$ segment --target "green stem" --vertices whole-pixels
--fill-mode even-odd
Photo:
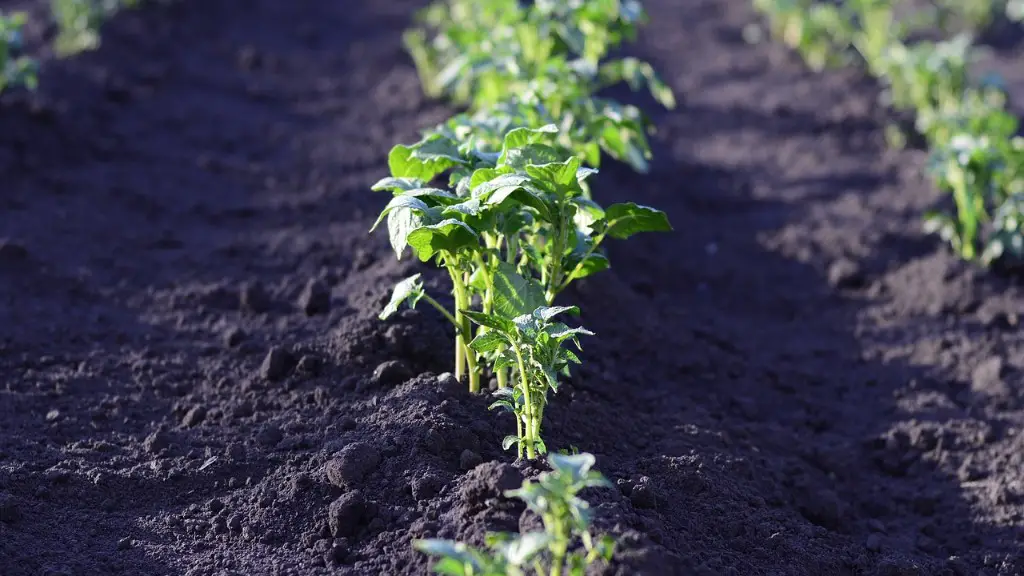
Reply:
[[[455,302],[454,306],[455,308],[454,320],[457,327],[455,346],[455,375],[456,379],[461,380],[466,371],[467,359],[465,338],[468,333],[465,329],[466,319],[462,313],[466,307],[465,303],[466,299],[466,289],[462,282],[460,274],[454,267],[448,268],[453,284],[453,291]]]
[[[591,246],[573,269],[569,273],[561,284],[555,288],[549,299],[549,306],[553,301],[554,297],[558,295],[562,291],[574,280],[576,274],[581,272],[586,261],[597,249],[606,236],[606,233],[602,233],[594,239]],[[613,222],[607,227],[610,228]]]
[[[517,359],[520,378],[520,384],[523,390],[525,424],[524,422],[525,434],[520,436],[526,444],[527,456],[531,460],[536,458],[535,442],[535,438],[533,434],[534,427],[533,422],[533,404],[531,400],[530,390],[524,358],[518,346],[513,345],[513,349]]]
[[[457,337],[457,359],[461,351],[461,356],[464,361],[469,382],[469,389],[472,394],[480,391],[480,379],[474,352],[468,347],[472,333],[470,319],[462,314],[462,310],[469,310],[470,302],[467,288],[463,277],[456,270],[451,270],[451,275],[455,289],[456,310],[455,318],[461,329]]]
[[[421,298],[436,309],[448,320],[454,325],[457,334],[461,333],[461,327],[457,319],[434,299],[425,293],[424,292]]]
[[[556,231],[551,258],[551,270],[548,276],[548,288],[546,294],[548,305],[551,305],[558,292],[563,272],[562,267],[562,261],[564,256],[565,246],[565,230],[560,226]]]

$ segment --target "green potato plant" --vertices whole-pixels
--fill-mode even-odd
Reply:
[[[542,520],[544,529],[523,534],[497,533],[488,534],[486,538],[487,550],[482,550],[459,542],[435,539],[415,540],[412,546],[417,550],[439,559],[433,567],[434,573],[455,576],[584,576],[588,567],[600,562],[607,562],[613,557],[616,543],[610,536],[595,537],[591,532],[592,517],[588,503],[578,496],[583,489],[594,487],[610,488],[612,484],[598,472],[592,469],[596,461],[592,454],[563,455],[555,453],[547,458],[553,471],[542,473],[536,482],[525,481],[520,488],[505,492],[506,496],[520,499]]]
[[[1015,197],[1022,185],[1022,158],[1017,141],[1018,119],[1007,110],[1008,96],[999,79],[988,76],[977,82],[970,73],[982,50],[974,45],[971,32],[962,32],[950,39],[937,42],[920,41],[912,44],[907,40],[913,32],[935,26],[944,27],[965,22],[977,26],[987,25],[995,13],[1004,8],[1012,18],[1016,5],[990,0],[955,2],[940,0],[898,19],[891,0],[855,0],[825,7],[809,0],[754,0],[755,6],[767,15],[775,34],[804,55],[812,69],[853,62],[850,47],[885,86],[884,98],[893,108],[915,112],[914,127],[932,150],[928,169],[939,189],[952,194],[956,213],[929,212],[925,216],[925,231],[941,235],[964,260],[979,260],[986,265],[1014,255],[1011,248],[1022,243],[1012,237],[1022,233],[1013,216],[1015,207],[1001,208]],[[886,136],[898,143],[906,139],[891,127]],[[1001,216],[993,222],[989,216],[994,212]]]
[[[143,0],[51,0],[51,10],[59,32],[54,44],[58,54],[65,56],[97,48],[100,43],[99,29],[105,21],[122,8],[137,6]]]
[[[512,117],[543,116],[534,123],[519,126],[535,127],[554,122],[560,126],[564,145],[592,166],[599,166],[601,150],[618,160],[627,162],[637,171],[646,173],[651,155],[647,134],[654,129],[638,108],[595,95],[604,88],[624,82],[635,91],[647,87],[655,99],[668,109],[676,106],[673,93],[648,63],[632,58],[603,61],[608,51],[627,39],[635,38],[636,28],[646,17],[636,1],[602,0],[587,2],[541,1],[525,7],[513,0],[490,0],[486,2],[449,0],[432,4],[420,16],[424,27],[406,32],[405,41],[428,95],[435,97],[445,96],[487,117],[510,113],[508,104],[528,109],[514,110]]]
[[[481,354],[494,354],[493,365],[496,369],[512,368],[518,381],[513,387],[499,389],[495,394],[501,398],[490,407],[501,408],[516,415],[517,433],[504,439],[502,448],[507,449],[517,445],[519,458],[523,458],[524,448],[527,458],[532,459],[538,454],[547,454],[546,445],[541,437],[541,426],[548,391],[557,392],[559,375],[566,372],[570,363],[581,364],[576,354],[563,346],[570,341],[580,351],[579,336],[594,334],[581,327],[572,328],[562,323],[552,321],[556,316],[563,313],[580,314],[577,307],[560,307],[540,306],[528,314],[522,314],[511,320],[500,315],[468,311],[464,312],[471,320],[488,330],[477,335],[470,344],[471,349]]]
[[[432,261],[449,272],[454,292],[454,310],[444,315],[456,328],[455,377],[467,375],[471,392],[479,392],[481,372],[476,352],[469,346],[475,332],[465,312],[476,310],[487,315],[496,314],[511,320],[554,302],[555,297],[575,281],[607,268],[609,264],[600,247],[607,238],[625,239],[639,232],[672,230],[665,213],[632,203],[615,204],[605,209],[584,194],[583,183],[597,171],[582,165],[578,157],[564,154],[549,142],[557,133],[557,127],[550,125],[535,129],[517,128],[506,133],[500,152],[477,149],[471,133],[461,142],[439,132],[429,133],[413,146],[396,146],[389,155],[391,176],[378,182],[373,189],[392,191],[393,197],[380,214],[371,231],[387,220],[390,242],[399,259],[407,247],[422,261]],[[413,307],[422,299],[440,310],[440,303],[426,296],[417,277],[399,282],[380,318],[386,319],[404,303]],[[504,366],[493,367],[501,388],[509,382]],[[449,185],[441,189],[429,183],[447,172]]]
[[[33,89],[37,86],[37,66],[35,61],[26,56],[20,54],[23,48],[22,30],[27,18],[23,13],[17,13],[5,15],[0,11],[0,93],[9,88],[18,86]]]

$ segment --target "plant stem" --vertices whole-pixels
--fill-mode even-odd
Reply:
[[[525,363],[521,352],[518,346],[513,345],[513,349],[517,359],[520,378],[520,384],[523,390],[525,425],[525,435],[520,436],[526,444],[527,456],[531,460],[536,458],[533,418],[533,404],[531,400],[529,384]]]
[[[606,236],[606,233],[601,233],[595,238],[590,247],[576,266],[565,276],[565,280],[558,286],[554,290],[550,297],[549,304],[552,302],[555,296],[566,288],[574,279],[576,274],[582,271],[583,267],[587,260],[597,249]],[[615,223],[613,222],[608,225],[609,228]]]
[[[553,302],[558,292],[563,271],[562,264],[565,249],[564,245],[565,241],[565,230],[561,227],[561,220],[559,225],[555,232],[555,236],[551,258],[551,270],[548,276],[548,288],[546,292],[546,299],[549,305]]]
[[[479,392],[480,388],[479,374],[474,353],[468,346],[472,334],[470,319],[463,315],[461,311],[469,308],[470,302],[467,287],[461,274],[456,269],[449,269],[454,287],[456,305],[455,318],[457,324],[461,327],[456,342],[456,355],[457,369],[462,367],[464,363],[469,381],[469,390],[473,393]]]
[[[454,325],[457,334],[461,333],[461,327],[457,319],[434,299],[425,293],[422,294],[422,299],[439,311],[442,315]]]

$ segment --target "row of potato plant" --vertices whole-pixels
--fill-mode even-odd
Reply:
[[[939,188],[952,196],[955,212],[931,211],[925,215],[924,230],[941,235],[964,260],[980,260],[984,265],[1019,266],[1024,258],[1024,139],[1017,136],[1018,120],[1007,108],[1008,93],[1000,78],[991,74],[977,80],[971,73],[982,52],[968,31],[943,41],[909,41],[914,34],[957,22],[984,26],[993,19],[995,2],[940,3],[900,19],[891,0],[851,0],[841,4],[819,3],[813,0],[754,0],[754,6],[767,16],[773,34],[800,53],[814,70],[863,61],[869,73],[883,83],[885,101],[895,109],[915,113],[914,127],[929,147],[928,171]],[[1021,2],[999,3],[1009,16],[1020,20]],[[906,138],[892,127],[886,132],[893,144],[901,145]]]
[[[556,306],[555,298],[574,281],[609,267],[601,246],[609,238],[624,239],[639,232],[672,230],[663,211],[629,202],[603,207],[591,196],[587,180],[596,174],[602,151],[644,172],[651,154],[647,134],[652,126],[637,108],[598,95],[602,88],[623,81],[638,89],[647,86],[664,105],[674,106],[674,97],[649,64],[633,58],[607,59],[608,52],[635,34],[645,15],[638,2],[627,0],[572,2],[541,0],[524,7],[514,0],[448,0],[431,5],[416,16],[421,26],[406,33],[405,40],[428,94],[446,97],[468,109],[425,133],[416,144],[395,146],[389,155],[390,176],[373,187],[394,194],[373,227],[387,221],[391,244],[400,259],[407,246],[421,259],[446,269],[453,284],[454,306],[450,311],[426,293],[418,274],[399,283],[381,317],[386,319],[404,303],[414,305],[421,300],[440,310],[455,327],[455,376],[466,377],[471,392],[480,392],[485,365],[498,382],[496,407],[516,414],[517,434],[506,438],[505,444],[531,459],[547,451],[540,431],[548,392],[558,390],[558,376],[580,360],[568,346],[579,348],[579,337],[590,332],[555,321],[560,314],[579,314],[575,307]]]
[[[141,0],[51,0],[51,11],[58,33],[54,41],[54,50],[59,55],[64,56],[96,48],[99,44],[99,29],[103,22],[122,8],[138,6]],[[24,11],[6,14],[0,9],[0,94],[9,88],[22,87],[33,91],[37,86],[38,63],[23,53],[23,29],[28,19]]]
[[[631,202],[601,206],[589,190],[603,153],[643,173],[649,169],[651,124],[638,108],[600,95],[602,89],[625,82],[635,90],[647,87],[658,102],[671,109],[676,104],[672,92],[647,63],[634,58],[607,59],[608,52],[634,36],[646,16],[636,0],[538,0],[524,6],[515,0],[442,0],[417,13],[418,26],[403,36],[427,95],[446,99],[465,110],[423,134],[418,143],[394,146],[388,157],[390,175],[372,187],[393,194],[370,231],[386,222],[391,245],[399,259],[410,248],[417,258],[447,270],[454,302],[450,310],[427,292],[420,273],[398,282],[380,319],[423,301],[438,310],[455,328],[454,371],[477,394],[488,371],[498,383],[492,408],[513,413],[517,432],[504,438],[503,449],[515,447],[519,458],[533,459],[548,452],[542,433],[544,409],[572,364],[579,364],[580,338],[594,333],[559,321],[567,315],[580,315],[577,307],[556,304],[557,297],[574,282],[610,267],[603,249],[606,240],[672,229],[664,212]],[[615,541],[591,536],[589,506],[576,493],[588,487],[610,485],[593,467],[593,455],[551,453],[548,460],[553,470],[505,495],[521,499],[543,520],[544,530],[520,534],[489,534],[486,551],[450,540],[415,540],[416,549],[439,558],[434,571],[454,575],[581,575],[594,561],[611,559]]]

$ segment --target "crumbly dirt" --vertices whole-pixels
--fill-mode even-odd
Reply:
[[[185,0],[124,13],[104,28],[101,49],[66,60],[46,60],[38,94],[0,97],[0,573],[6,576],[426,574],[429,564],[408,545],[416,536],[481,540],[487,530],[513,530],[531,520],[500,492],[539,470],[499,450],[511,423],[448,378],[451,333],[433,310],[406,311],[387,323],[375,319],[395,280],[422,270],[440,298],[443,278],[410,260],[396,261],[383,235],[366,233],[384,198],[367,187],[386,172],[386,152],[451,112],[423,97],[399,37],[418,1]],[[745,44],[741,30],[757,19],[745,0],[646,1],[653,18],[634,52],[651,59],[678,93],[681,106],[671,113],[649,108],[659,127],[652,175],[642,178],[611,162],[604,166],[594,194],[604,202],[632,200],[666,209],[677,231],[611,246],[613,268],[565,295],[583,308],[582,323],[599,334],[585,343],[585,363],[546,411],[548,446],[590,450],[618,489],[591,492],[599,527],[621,536],[620,557],[602,573],[653,575],[1010,575],[1024,573],[1024,339],[1020,326],[1024,295],[1019,282],[960,263],[939,242],[920,233],[920,214],[940,200],[921,175],[922,152],[886,150],[877,89],[856,70],[813,75],[780,46]],[[29,38],[38,47],[53,30],[37,22]],[[47,1],[3,2],[44,14]],[[997,53],[1002,69],[1013,70],[1014,49]]]

